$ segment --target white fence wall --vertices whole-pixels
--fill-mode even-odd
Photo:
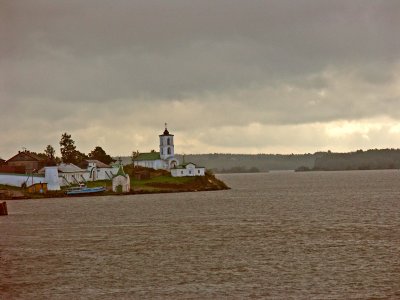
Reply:
[[[12,186],[21,187],[21,186],[25,181],[28,187],[32,184],[38,183],[42,183],[46,182],[44,176],[40,176],[36,175],[32,176],[23,174],[12,174],[0,173],[0,184],[8,185]]]

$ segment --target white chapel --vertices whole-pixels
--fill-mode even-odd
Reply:
[[[170,170],[174,168],[179,165],[179,161],[174,155],[174,135],[169,133],[167,128],[167,124],[165,124],[165,129],[163,134],[159,135],[159,139],[160,143],[159,148],[159,152],[140,153],[134,160],[134,166],[140,166],[149,168],[158,169]]]

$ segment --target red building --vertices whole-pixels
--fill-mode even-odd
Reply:
[[[19,151],[16,155],[9,159],[5,162],[5,166],[2,167],[9,167],[10,169],[9,171],[16,173],[31,173],[36,172],[40,169],[44,167],[46,163],[46,160],[34,153],[27,151]],[[15,170],[13,171],[11,169]]]

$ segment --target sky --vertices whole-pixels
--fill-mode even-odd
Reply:
[[[134,151],[146,152],[159,147],[158,135],[164,131],[164,122],[175,137],[175,152],[183,154],[200,153],[311,153],[330,150],[337,152],[379,148],[400,148],[400,0],[264,0],[84,0],[0,0],[0,157],[7,159],[23,148],[41,153],[49,143],[59,152],[59,142],[63,132],[70,133],[79,151],[87,153],[99,146],[113,156],[128,156]]]

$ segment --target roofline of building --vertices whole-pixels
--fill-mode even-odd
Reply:
[[[6,162],[8,162],[12,159],[16,157],[22,153],[23,153],[34,159],[36,161],[40,162],[45,161],[45,159],[41,159],[40,157],[35,154],[34,154],[29,151],[18,151],[18,153],[12,157],[5,161]]]

